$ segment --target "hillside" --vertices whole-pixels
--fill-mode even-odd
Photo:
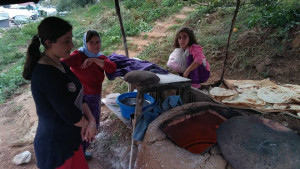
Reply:
[[[250,79],[252,80],[270,78],[273,82],[282,83],[300,84],[300,26],[294,28],[286,34],[280,34],[280,29],[276,27],[260,27],[248,28],[243,22],[248,17],[246,8],[241,8],[236,25],[237,31],[233,35],[230,47],[229,59],[225,75],[225,79]],[[199,44],[203,46],[204,52],[212,66],[212,75],[207,84],[211,84],[220,78],[225,54],[225,47],[234,8],[217,8],[205,14],[201,5],[197,4],[190,5],[186,4],[180,10],[170,16],[162,17],[154,22],[151,30],[144,31],[134,36],[127,36],[130,56],[144,59],[160,65],[165,68],[167,59],[171,51],[173,50],[172,45],[174,34],[178,28],[184,25],[191,27],[195,30]],[[37,123],[37,118],[35,112],[35,106],[30,91],[29,85],[24,85],[21,90],[22,92],[12,97],[6,102],[0,105],[0,164],[3,168],[10,169],[22,168],[25,169],[36,169],[34,156],[29,165],[15,166],[11,161],[14,156],[22,151],[29,150],[34,155],[33,147],[32,143]],[[101,128],[94,143],[91,148],[94,158],[89,163],[91,169],[128,168],[129,153],[130,151],[131,131],[113,114],[102,104],[101,124]],[[111,81],[106,80],[103,85],[104,89],[103,93],[103,97],[112,92],[122,92],[126,91],[126,83],[118,79]],[[104,49],[107,54],[114,52],[124,55],[121,42],[109,47],[104,45]],[[106,15],[91,23],[95,29],[102,30],[98,24],[114,14],[110,9]],[[281,114],[277,118],[287,123]],[[277,114],[269,115],[276,119]],[[78,33],[80,29],[74,29]],[[79,39],[75,43],[80,44]],[[78,20],[83,19],[78,16]],[[86,20],[83,22],[91,22]],[[295,119],[294,123],[298,123]]]
[[[279,27],[261,27],[257,26],[252,28],[248,27],[247,22],[254,13],[246,6],[241,6],[237,18],[235,26],[238,30],[232,34],[228,58],[228,63],[225,70],[225,79],[245,79],[260,80],[268,78],[272,81],[279,83],[300,84],[300,24],[289,31],[285,31]],[[161,20],[168,20],[171,25],[164,25],[157,21],[151,32],[142,33],[138,36],[128,37],[129,46],[135,46],[130,49],[131,56],[137,56],[143,59],[148,60],[166,68],[166,63],[169,55],[173,50],[173,38],[176,31],[180,26],[187,26],[193,28],[199,44],[203,47],[204,53],[211,64],[211,76],[207,84],[210,84],[220,79],[221,74],[223,67],[227,41],[230,26],[234,10],[234,8],[216,8],[209,13],[200,5],[194,5],[195,11],[184,20],[180,19],[180,15],[175,19],[164,18]],[[108,87],[110,92],[112,90],[109,86],[114,82],[105,82],[109,85],[104,84],[104,88]],[[116,51],[122,54],[125,53],[121,46]],[[117,89],[117,92],[124,92],[124,85],[122,89]],[[162,35],[161,32],[166,30],[167,34]],[[122,83],[118,81],[115,83]]]

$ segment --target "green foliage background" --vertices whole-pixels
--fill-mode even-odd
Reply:
[[[233,13],[235,6],[235,0],[190,0],[186,1],[178,0],[121,0],[120,4],[123,22],[127,36],[134,36],[151,30],[156,20],[165,18],[176,13],[185,6],[192,5],[197,5],[196,11],[189,16],[187,20],[170,28],[174,32],[183,25],[192,27],[195,31],[198,40],[205,50],[208,57],[213,55],[224,48],[226,43]],[[101,2],[72,0],[57,0],[50,2],[55,2],[58,9],[65,10],[70,10],[66,16],[60,16],[69,21],[73,26],[74,45],[76,49],[82,45],[82,37],[84,32],[90,29],[95,29],[100,33],[102,40],[102,52],[106,55],[110,55],[122,42],[119,22],[116,14],[114,1],[110,0],[101,0]],[[238,15],[236,26],[240,31],[245,31],[257,27],[271,27],[275,30],[271,38],[263,45],[268,45],[280,52],[282,51],[281,41],[286,38],[289,32],[299,25],[300,15],[300,0],[268,0],[264,1],[256,0],[242,0],[241,8]],[[37,28],[39,21],[18,27],[5,30],[0,28],[1,37],[0,44],[0,103],[5,102],[7,98],[19,91],[20,86],[30,83],[23,79],[21,75],[26,54],[26,50],[31,38],[37,33]],[[172,50],[173,36],[166,37],[162,42],[150,44],[146,50],[139,55],[140,58],[155,62],[164,68],[169,55]],[[249,63],[249,59],[244,59],[249,52],[252,54],[262,54],[265,49],[254,49],[250,48],[237,52],[237,60],[243,60],[238,65],[231,63],[233,67],[237,67],[241,70],[246,68]],[[119,91],[125,90],[125,85],[118,81],[113,82],[105,82],[103,87],[112,86],[111,83],[117,83]],[[204,20],[213,16],[216,19],[211,23]],[[234,34],[232,38],[232,44],[239,38]]]

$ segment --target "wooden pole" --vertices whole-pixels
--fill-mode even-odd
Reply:
[[[228,55],[230,43],[231,35],[232,35],[232,31],[233,31],[236,20],[236,19],[238,12],[240,4],[240,0],[237,0],[236,7],[232,21],[229,33],[229,38],[228,36],[226,51],[224,63],[223,68],[222,74],[219,82],[221,83],[219,84],[222,84],[224,79],[225,67],[226,69]]]
[[[137,120],[142,113],[143,104],[144,100],[144,90],[142,88],[138,87],[137,89],[138,89],[136,100],[136,105],[135,110],[134,117],[132,125],[133,126],[132,135],[131,149],[130,154],[129,169],[133,169],[131,168],[134,167],[136,157],[137,153],[137,146],[134,139],[133,140],[133,136],[135,129],[135,125],[136,127]]]
[[[118,17],[120,25],[122,35],[123,39],[123,43],[126,56],[129,57],[127,44],[126,37],[124,29],[121,15],[120,10],[120,8],[118,0],[115,0],[115,7]]]

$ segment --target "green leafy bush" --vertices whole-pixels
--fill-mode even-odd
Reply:
[[[300,24],[300,1],[298,0],[281,0],[283,1],[275,0],[267,0],[263,1],[257,0],[252,0],[252,2],[257,8],[257,13],[251,17],[248,21],[248,23],[249,27],[253,27],[257,25],[260,25],[266,27],[282,27],[287,29],[287,30],[295,26]]]
[[[145,0],[125,0],[123,3],[124,6],[129,9],[136,8],[138,8],[144,4]]]
[[[131,20],[126,22],[125,22],[124,26],[125,30],[127,36],[133,36],[137,35],[141,32],[146,32],[150,30],[151,30],[151,26],[142,20],[134,21],[135,20]]]
[[[176,0],[163,0],[161,3],[162,6],[168,7],[174,5],[176,2]]]
[[[13,66],[7,69],[7,71],[0,73],[0,103],[2,103],[13,94],[14,91],[20,86],[26,83],[27,83],[23,78],[21,75],[23,70],[23,59],[21,59],[21,61],[17,63]]]
[[[24,34],[30,36],[28,37],[33,37],[37,32],[37,26],[39,22],[38,23],[34,22],[32,22],[28,24],[22,29],[22,31]]]
[[[58,12],[66,11],[70,11],[71,9],[80,7],[84,7],[89,4],[94,4],[95,2],[95,0],[59,0],[56,8]]]

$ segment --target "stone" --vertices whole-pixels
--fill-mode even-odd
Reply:
[[[25,151],[17,155],[13,158],[13,163],[17,165],[23,164],[25,163],[29,163],[31,159],[31,153],[29,151]]]
[[[129,83],[139,86],[144,86],[156,84],[160,81],[160,79],[155,73],[148,71],[135,70],[135,71],[128,72],[124,77],[124,80]]]

